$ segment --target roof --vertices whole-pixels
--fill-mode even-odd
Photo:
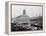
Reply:
[[[15,18],[26,17],[30,17],[26,15],[21,15]]]

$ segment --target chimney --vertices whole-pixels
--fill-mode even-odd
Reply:
[[[23,15],[27,14],[26,13],[25,8],[23,11]]]

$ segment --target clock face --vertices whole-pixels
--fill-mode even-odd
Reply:
[[[43,22],[42,24],[43,20],[43,16],[42,12],[43,14],[42,10],[42,6],[38,5],[40,6],[34,5],[22,5],[24,4],[20,5],[15,5],[17,4],[13,5],[12,6],[12,12],[11,25],[11,29],[12,33],[14,31],[34,31],[39,30],[43,30]]]

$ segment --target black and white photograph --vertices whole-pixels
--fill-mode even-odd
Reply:
[[[41,10],[43,10],[41,5],[29,5],[25,4],[27,5],[21,4],[12,4],[12,7],[11,12],[12,10],[11,17],[11,30],[12,32],[17,31],[32,31],[43,30],[43,11]]]

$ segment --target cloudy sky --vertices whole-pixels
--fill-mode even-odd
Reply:
[[[26,6],[16,5],[12,5],[12,18],[16,17],[23,14],[23,10],[25,9],[27,15],[31,17],[38,16],[40,15],[38,14],[42,15],[42,7],[38,6]]]

